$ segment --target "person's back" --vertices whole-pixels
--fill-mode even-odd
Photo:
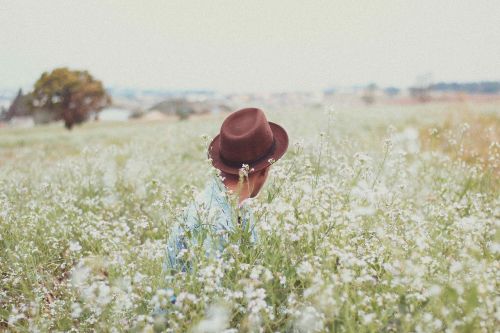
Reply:
[[[256,196],[266,182],[271,164],[281,158],[287,150],[288,144],[288,136],[285,130],[279,125],[268,122],[262,110],[255,108],[248,108],[234,112],[225,119],[221,127],[219,135],[214,138],[209,146],[208,155],[214,167],[219,171],[219,175],[210,180],[205,190],[188,208],[179,223],[172,227],[167,247],[167,258],[165,266],[167,270],[186,271],[189,267],[193,259],[189,250],[194,247],[202,247],[206,256],[217,256],[223,251],[227,243],[237,238],[236,242],[248,241],[255,242],[257,237],[254,227],[253,215],[247,200]]]

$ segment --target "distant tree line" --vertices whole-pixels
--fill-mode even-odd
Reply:
[[[429,89],[433,91],[450,92],[465,92],[473,94],[493,94],[500,93],[500,81],[480,81],[482,82],[461,83],[451,82],[449,83],[445,82],[441,82],[429,85]]]

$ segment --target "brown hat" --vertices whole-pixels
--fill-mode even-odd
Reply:
[[[257,171],[261,170],[269,166],[272,161],[276,161],[283,156],[287,149],[288,145],[288,136],[285,130],[280,126],[272,122],[268,122],[262,110],[257,108],[245,108],[230,114],[224,121],[220,130],[220,134],[214,138],[209,146],[208,155],[211,159],[214,167],[226,173],[237,175],[243,164],[249,165],[250,170]]]

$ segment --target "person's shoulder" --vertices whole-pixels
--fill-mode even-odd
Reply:
[[[228,194],[226,189],[224,185],[221,180],[215,177],[211,177],[205,184],[204,189],[200,191],[193,196],[193,200],[187,209],[187,214],[201,209],[205,209],[209,210],[215,206],[219,206],[227,204],[227,198]]]
[[[214,198],[220,200],[226,200],[228,196],[228,192],[227,189],[220,178],[216,177],[212,177],[207,183],[205,190],[205,197],[210,199],[213,200]]]

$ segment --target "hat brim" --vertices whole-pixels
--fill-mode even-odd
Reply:
[[[272,164],[270,160],[274,162],[280,159],[284,155],[287,150],[289,141],[286,131],[280,126],[274,123],[268,122],[273,133],[275,144],[274,150],[268,155],[261,158],[255,164],[249,164],[249,169],[254,172],[256,172],[266,168]],[[212,159],[212,165],[216,168],[228,174],[238,175],[242,166],[236,167],[225,164],[220,157],[220,135],[217,135],[210,144],[208,150],[208,157]]]

